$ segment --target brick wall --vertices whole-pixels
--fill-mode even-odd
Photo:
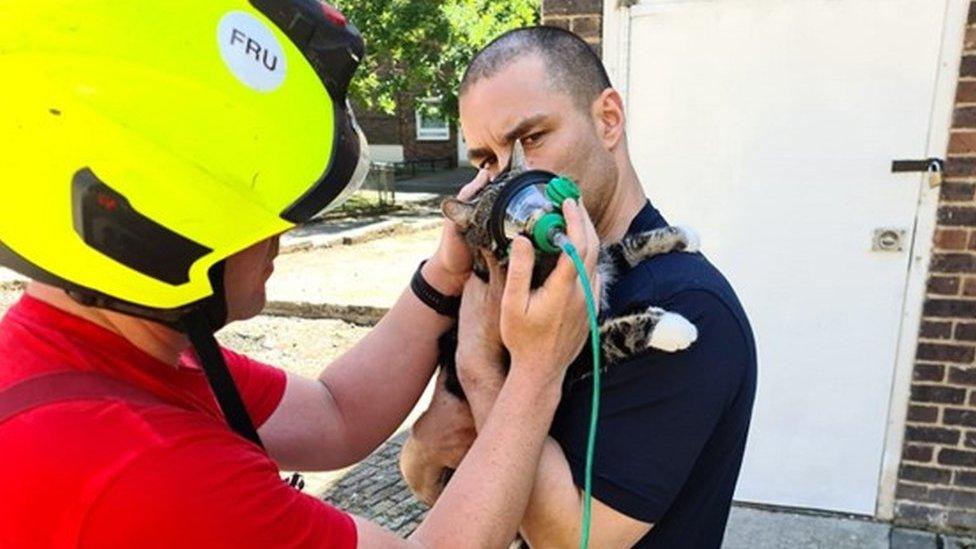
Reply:
[[[443,141],[418,141],[416,133],[416,121],[415,112],[411,107],[414,103],[409,100],[402,100],[399,105],[397,116],[399,121],[400,141],[404,148],[404,160],[451,158],[451,166],[456,165],[457,155],[457,144],[456,125],[451,124],[449,140]]]
[[[397,108],[397,113],[393,115],[369,110],[362,106],[354,106],[358,121],[369,143],[374,145],[387,144],[398,144],[403,146],[405,160],[452,158],[452,166],[456,165],[457,151],[457,143],[456,126],[452,124],[449,139],[445,141],[417,141],[416,136],[416,122],[414,112],[411,106],[413,102],[405,98]]]
[[[976,182],[976,3],[972,3],[970,12],[960,72],[944,182],[941,188],[934,245],[912,380],[910,402],[896,495],[895,518],[897,522],[946,529],[976,529],[976,356],[976,198],[973,193]]]
[[[602,27],[602,0],[542,0],[542,23],[567,29],[577,34],[589,43],[600,56],[602,53],[601,45]]]

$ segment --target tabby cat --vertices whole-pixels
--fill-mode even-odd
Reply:
[[[650,348],[673,352],[685,349],[697,339],[697,328],[681,315],[654,306],[650,306],[616,318],[601,318],[600,333],[603,367],[608,367]],[[442,213],[457,224],[474,258],[473,272],[487,282],[489,270],[479,250],[485,250],[495,254],[503,268],[508,258],[499,251],[489,229],[489,216],[502,188],[516,176],[528,170],[521,142],[516,141],[508,168],[469,201],[449,198],[442,202]],[[598,294],[604,298],[599,309],[606,310],[607,287],[612,284],[622,266],[632,267],[655,255],[673,252],[695,252],[699,249],[697,235],[689,229],[676,226],[672,226],[624,236],[621,241],[601,246],[597,267],[602,285]],[[463,392],[457,379],[454,360],[457,341],[456,329],[442,336],[440,363],[446,369],[448,389],[457,396],[463,397]],[[531,284],[532,288],[540,286],[555,267],[559,255],[537,253]],[[576,361],[566,376],[569,382],[592,374],[592,364],[585,359]]]

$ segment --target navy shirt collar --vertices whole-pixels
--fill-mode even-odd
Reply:
[[[648,200],[631,222],[629,226],[626,234],[633,234],[669,226],[667,222],[656,208]]]

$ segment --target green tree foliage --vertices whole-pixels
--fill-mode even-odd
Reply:
[[[351,99],[367,108],[393,114],[399,101],[407,97],[442,97],[441,108],[430,106],[437,114],[453,119],[457,112],[456,91],[465,67],[479,50],[495,37],[507,30],[538,23],[541,0],[341,0],[335,4],[361,32],[366,42],[366,57],[351,85]]]

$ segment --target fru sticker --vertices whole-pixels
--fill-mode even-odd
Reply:
[[[218,24],[217,35],[219,49],[222,59],[233,74],[244,84],[258,91],[269,92],[278,88],[284,81],[286,70],[286,61],[282,47],[270,29],[261,21],[249,13],[241,11],[232,11],[223,16]]]

